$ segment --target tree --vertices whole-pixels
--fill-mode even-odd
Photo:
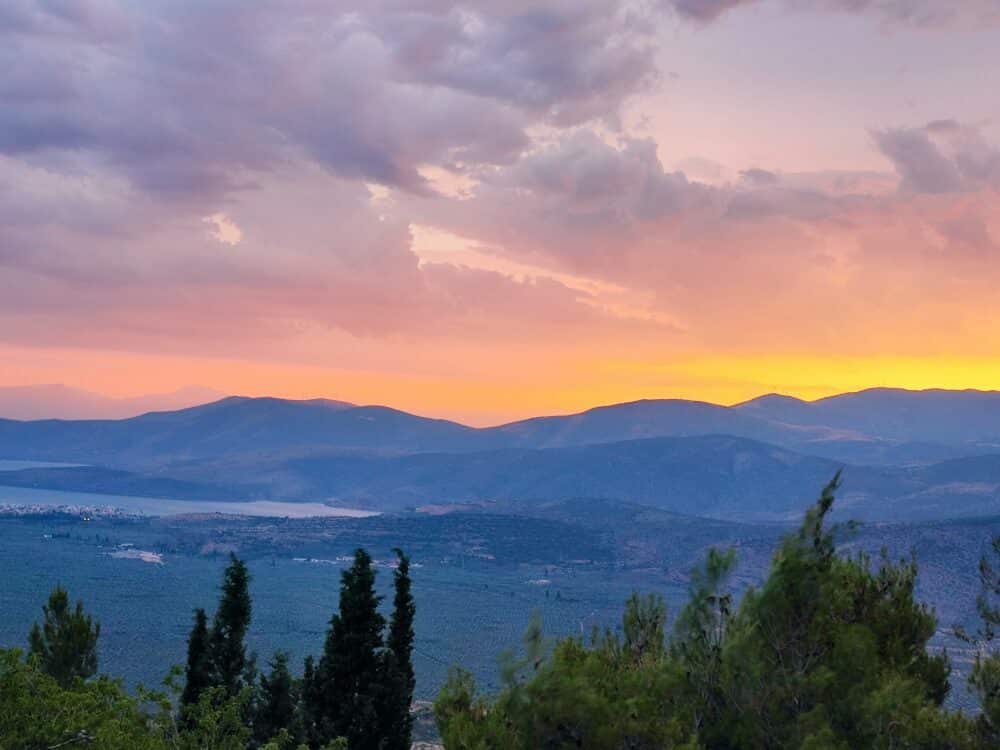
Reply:
[[[22,660],[19,650],[0,650],[0,748],[7,750],[41,750],[64,747],[68,750],[79,747],[107,750],[126,748],[137,750],[168,750],[160,726],[150,726],[150,718],[141,711],[138,702],[126,694],[120,683],[104,676],[85,682],[75,682],[68,688],[43,668],[37,659]]]
[[[749,747],[952,748],[969,746],[970,736],[967,720],[940,708],[948,690],[949,665],[946,656],[929,654],[927,645],[937,626],[933,612],[915,600],[916,564],[912,561],[895,564],[884,555],[876,567],[868,556],[844,557],[837,554],[835,532],[826,522],[839,484],[839,475],[825,487],[818,502],[809,510],[798,532],[785,537],[776,553],[768,577],[760,589],[747,591],[728,627],[721,655],[721,719],[699,738],[709,748]]]
[[[690,710],[693,731],[698,735],[722,731],[722,707],[725,699],[721,694],[722,649],[725,644],[733,607],[732,594],[725,588],[735,566],[735,554],[732,550],[722,551],[712,548],[704,564],[692,571],[688,602],[677,617],[670,645],[672,659],[677,661],[685,676],[686,703]]]
[[[30,654],[38,660],[43,670],[50,675],[63,687],[67,687],[78,679],[86,680],[97,672],[97,657],[96,646],[100,631],[100,624],[84,613],[82,601],[77,601],[75,609],[70,610],[68,591],[57,585],[51,593],[47,604],[43,606],[44,620],[42,625],[34,623],[29,636]]]
[[[338,613],[332,616],[322,655],[309,691],[313,701],[309,713],[314,723],[313,736],[321,745],[340,737],[347,738],[350,750],[378,750],[381,736],[378,719],[380,663],[379,651],[383,644],[382,632],[385,620],[378,612],[379,599],[374,590],[375,574],[372,567],[372,558],[362,549],[357,549],[352,567],[343,572]]]
[[[300,693],[300,714],[302,730],[310,745],[315,747],[319,745],[322,720],[323,702],[322,686],[314,657],[310,655],[305,658]]]
[[[994,644],[1000,628],[1000,535],[993,538],[991,545],[993,560],[988,556],[982,557],[979,567],[981,590],[977,600],[977,609],[981,623],[979,632],[975,638],[960,634],[967,642],[973,643],[977,652],[969,680],[970,686],[979,699],[982,710],[978,720],[978,730],[985,745],[1000,746],[1000,653]]]
[[[254,733],[256,741],[263,743],[274,739],[283,731],[285,735],[284,743],[293,746],[297,745],[300,733],[296,724],[296,711],[299,698],[299,687],[288,668],[288,656],[286,652],[278,651],[270,662],[270,672],[260,676],[260,695],[254,718]]]
[[[394,576],[394,608],[390,620],[386,644],[387,648],[383,656],[382,695],[382,705],[379,722],[385,735],[384,750],[410,750],[413,719],[410,711],[415,685],[415,678],[412,662],[414,635],[413,625],[415,613],[415,606],[411,591],[411,581],[409,573],[410,560],[401,550],[395,549],[398,563]]]
[[[207,616],[204,609],[199,608],[195,610],[195,621],[188,640],[187,663],[185,672],[186,682],[181,698],[182,705],[190,705],[196,703],[204,690],[212,686],[213,682],[210,647],[210,635],[207,624]]]
[[[471,674],[454,669],[435,701],[435,715],[445,748],[449,750],[526,750],[575,748],[657,750],[694,750],[689,730],[679,718],[673,698],[679,693],[681,673],[669,660],[663,644],[664,607],[661,599],[635,596],[628,600],[622,626],[629,631],[623,640],[609,632],[597,635],[589,648],[578,637],[561,640],[547,659],[543,659],[539,625],[534,621],[525,635],[525,655],[509,662],[503,672],[505,688],[493,701],[478,695]]]
[[[735,558],[714,550],[692,579],[691,599],[677,620],[668,649],[662,648],[664,611],[656,599],[630,598],[623,621],[624,640],[607,633],[588,648],[577,638],[565,639],[525,677],[506,679],[504,689],[493,701],[479,696],[468,674],[454,672],[435,702],[435,715],[447,750],[527,750],[537,748],[679,748],[706,750],[832,750],[865,749],[957,750],[998,746],[992,738],[977,736],[972,720],[943,708],[950,670],[946,656],[927,652],[936,624],[934,614],[914,598],[917,567],[913,561],[895,563],[883,556],[877,565],[866,555],[846,557],[838,555],[835,531],[826,524],[840,477],[828,484],[797,532],[786,536],[776,553],[768,577],[759,589],[747,591],[736,609],[725,586]]]
[[[651,593],[643,597],[634,591],[626,603],[622,624],[624,640],[622,644],[627,657],[637,663],[647,660],[657,660],[662,656],[665,642],[665,626],[667,619],[666,605],[662,597]]]
[[[171,746],[181,750],[246,750],[252,732],[246,723],[247,707],[250,696],[250,688],[244,688],[238,695],[230,696],[224,687],[214,686],[203,691],[196,702],[184,707],[183,730],[175,734],[167,733]],[[167,721],[161,720],[161,725],[168,726]]]
[[[221,598],[214,618],[209,640],[210,660],[214,684],[223,687],[229,696],[237,695],[246,683],[248,668],[251,664],[247,657],[244,640],[251,620],[252,608],[249,592],[250,575],[244,562],[231,553],[229,563],[224,573]]]

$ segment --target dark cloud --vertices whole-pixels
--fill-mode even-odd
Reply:
[[[121,37],[129,31],[128,15],[123,6],[113,0],[6,0],[0,7],[0,35],[21,34],[106,41]]]
[[[961,190],[963,183],[962,177],[954,161],[946,157],[923,129],[909,129],[903,128],[878,132],[874,134],[875,143],[879,149],[893,164],[900,178],[900,188],[901,192],[922,193],[946,193]]]
[[[775,185],[781,180],[776,173],[766,170],[758,168],[751,168],[740,172],[740,177],[746,182],[752,185],[759,186]]]
[[[807,224],[825,221],[843,211],[847,203],[869,198],[839,194],[829,185],[847,182],[847,175],[789,176],[775,182],[764,169],[758,179],[712,185],[690,179],[685,173],[664,168],[653,140],[624,138],[613,144],[585,131],[575,133],[525,155],[514,164],[490,173],[463,200],[415,200],[418,220],[474,239],[515,260],[641,287],[662,282],[665,269],[710,237],[730,232],[735,236],[759,231],[751,225],[772,226],[778,222]],[[860,176],[854,183],[865,185]]]
[[[799,5],[852,13],[869,13],[889,22],[924,28],[992,24],[1000,22],[1000,5],[994,0],[791,0]]]
[[[960,123],[953,119],[942,119],[929,122],[924,129],[927,133],[938,135],[947,135],[954,134],[960,131],[962,127]]]
[[[512,200],[525,204],[521,208],[544,224],[573,226],[574,231],[608,233],[628,229],[638,222],[696,207],[713,199],[712,190],[691,181],[681,172],[666,171],[659,159],[655,142],[647,139],[622,139],[618,145],[609,144],[588,131],[580,131],[525,156],[514,165],[486,177],[474,193],[474,204],[485,207],[493,202],[498,207],[509,207]]]
[[[145,190],[170,195],[223,193],[237,187],[244,171],[271,170],[304,154],[338,174],[416,190],[425,188],[417,169],[424,164],[449,166],[510,163],[530,142],[528,129],[541,123],[562,127],[598,119],[613,122],[623,101],[655,80],[655,13],[623,0],[556,0],[547,4],[382,0],[365,3],[267,0],[248,4],[213,0],[152,0],[140,4],[104,0],[18,0],[0,10],[0,66],[5,70],[0,95],[18,105],[0,110],[0,152],[19,156],[69,150],[89,153]]]
[[[922,28],[965,26],[974,28],[1000,23],[1000,5],[994,0],[768,0],[773,3],[795,9],[871,15],[887,23]],[[702,23],[710,22],[738,7],[763,4],[766,0],[666,0],[679,16]]]
[[[670,3],[681,16],[701,22],[706,22],[714,20],[726,12],[739,6],[749,5],[760,0],[669,0]]]
[[[893,164],[900,178],[900,191],[906,193],[944,193],[976,190],[986,187],[1000,188],[1000,150],[988,143],[977,128],[960,124],[953,120],[938,120],[920,128],[901,128],[875,132],[873,136],[877,147]]]

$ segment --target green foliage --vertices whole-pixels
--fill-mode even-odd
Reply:
[[[270,673],[261,675],[258,704],[254,712],[254,735],[259,744],[282,736],[281,742],[290,749],[298,745],[301,739],[301,732],[298,722],[298,707],[300,687],[288,669],[288,654],[284,652],[276,652],[270,664]]]
[[[229,698],[235,697],[256,680],[253,659],[246,656],[245,637],[251,620],[252,604],[249,592],[250,575],[245,563],[231,554],[230,561],[224,572],[220,600],[210,629],[205,611],[201,608],[195,609],[195,620],[188,639],[187,661],[185,671],[185,685],[180,697],[181,705],[186,707],[197,703],[208,688],[221,687]]]
[[[249,592],[250,575],[244,562],[231,554],[229,564],[224,572],[221,598],[213,622],[209,639],[209,651],[214,684],[223,687],[229,696],[236,696],[247,682],[246,677],[251,663],[247,658],[244,640],[251,620],[252,608]]]
[[[412,664],[415,606],[411,590],[411,581],[409,573],[409,558],[397,548],[398,565],[394,574],[394,606],[389,625],[382,665],[382,698],[379,713],[379,723],[385,735],[383,750],[410,750],[413,720],[410,710],[415,686],[415,676]]]
[[[507,663],[504,690],[493,702],[478,695],[470,674],[454,669],[435,702],[435,714],[445,747],[464,750],[533,750],[537,748],[630,748],[692,748],[691,735],[674,702],[683,678],[662,647],[665,612],[661,600],[630,598],[623,625],[628,634],[621,640],[606,632],[588,648],[578,639],[561,640],[547,659],[541,659],[542,645],[538,622],[532,624],[525,637],[525,656]]]
[[[118,682],[102,677],[86,682],[74,681],[71,689],[42,669],[39,660],[24,661],[19,650],[0,650],[0,750],[45,750],[49,748],[85,746],[94,750],[119,750],[124,747],[139,750],[159,750],[166,747],[163,734],[149,728],[149,718],[140,709],[136,701],[127,695]]]
[[[250,696],[248,688],[235,696],[230,696],[225,687],[215,686],[207,689],[201,693],[197,702],[184,707],[183,714],[185,720],[182,729],[173,740],[174,746],[180,750],[245,750],[251,736],[251,731],[245,721],[246,707]]]
[[[187,664],[185,672],[186,682],[181,698],[182,705],[189,705],[197,702],[203,691],[212,686],[212,671],[210,649],[210,636],[207,624],[207,616],[204,609],[198,608],[195,612],[195,621],[188,639]]]
[[[370,555],[362,549],[357,549],[353,565],[342,573],[339,610],[331,619],[323,654],[312,678],[307,693],[312,702],[307,712],[313,723],[311,735],[316,744],[328,743],[335,738],[346,737],[351,750],[378,750],[381,736],[378,713],[380,694],[380,663],[379,652],[383,644],[382,632],[385,622],[377,608],[380,601],[374,590],[375,575]]]
[[[814,737],[831,736],[848,747],[889,747],[917,725],[926,710],[936,712],[947,692],[949,670],[946,657],[928,655],[927,645],[937,626],[933,613],[913,599],[917,568],[913,562],[896,565],[884,558],[874,572],[868,557],[844,558],[836,555],[834,533],[824,525],[838,483],[834,479],[808,514],[798,534],[787,536],[777,553],[769,576],[760,590],[747,592],[730,626],[721,654],[723,721],[704,735],[708,747],[721,747],[734,736],[747,747],[797,747]],[[937,747],[918,743],[910,746]]]
[[[70,608],[68,592],[59,585],[51,593],[47,604],[43,606],[44,618],[42,625],[34,624],[29,636],[29,648],[31,656],[37,659],[42,669],[65,688],[78,679],[86,680],[97,672],[97,655],[96,646],[100,631],[100,624],[84,613],[82,602],[78,601],[74,609]]]
[[[991,547],[992,557],[984,556],[980,562],[979,570],[981,583],[981,592],[977,599],[977,608],[982,624],[977,638],[965,637],[976,646],[977,652],[969,680],[970,686],[979,699],[982,710],[978,724],[979,731],[984,742],[1000,747],[1000,653],[996,646],[1000,624],[1000,537],[994,537]]]
[[[84,745],[98,749],[177,750],[365,750],[407,750],[412,726],[409,710],[415,683],[412,664],[414,604],[407,557],[401,551],[395,578],[395,605],[384,649],[383,638],[384,619],[379,613],[371,557],[358,549],[353,566],[343,574],[340,609],[332,619],[325,650],[318,666],[309,658],[301,682],[290,673],[287,653],[278,652],[258,684],[252,657],[246,655],[244,642],[252,613],[247,565],[233,556],[226,568],[219,606],[210,628],[205,610],[197,609],[189,639],[186,668],[174,667],[164,681],[168,693],[137,689],[137,697],[130,697],[118,682],[106,677],[90,679],[96,670],[95,647],[100,628],[83,612],[82,602],[71,611],[67,592],[57,587],[45,608],[45,626],[35,626],[31,635],[32,655],[25,661],[20,652],[0,650],[0,750],[47,750]]]
[[[726,587],[736,563],[735,553],[731,550],[723,552],[713,548],[709,551],[705,564],[692,572],[689,601],[679,614],[670,643],[671,655],[684,675],[688,706],[690,711],[693,730],[698,736],[722,729],[724,698],[722,691],[722,653],[733,612],[733,597]]]
[[[468,750],[511,748],[704,748],[710,750],[901,748],[986,748],[969,719],[941,708],[948,689],[949,666],[945,655],[931,655],[926,648],[937,624],[933,613],[915,600],[916,563],[837,555],[835,533],[826,522],[840,478],[834,478],[807,514],[799,531],[786,537],[775,555],[770,574],[760,589],[747,591],[737,609],[726,586],[734,565],[734,554],[711,550],[704,566],[693,573],[690,601],[679,615],[667,648],[663,648],[665,611],[657,600],[633,596],[627,604],[621,641],[607,633],[587,648],[579,639],[562,640],[547,659],[529,658],[530,674],[504,672],[505,688],[493,700],[479,696],[469,674],[454,671],[435,703],[435,713],[446,748]],[[531,634],[528,651],[537,650],[538,634]]]

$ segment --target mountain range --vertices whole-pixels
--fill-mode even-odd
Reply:
[[[842,506],[865,518],[924,518],[983,515],[1000,512],[1000,392],[874,389],[810,402],[771,394],[731,407],[685,400],[648,400],[595,408],[578,414],[534,418],[495,427],[475,428],[450,421],[423,417],[382,406],[359,406],[340,401],[231,397],[185,409],[149,413],[121,420],[0,420],[0,458],[87,464],[82,467],[38,467],[0,472],[0,484],[188,498],[321,500],[392,510],[435,504],[601,497],[694,515],[778,520],[798,513],[839,468],[846,471]]]

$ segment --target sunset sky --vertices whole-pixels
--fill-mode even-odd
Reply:
[[[446,0],[6,0],[0,4],[0,386],[57,382],[122,397],[198,384],[231,394],[334,398],[380,404],[481,424],[646,397],[683,397],[730,403],[773,390],[811,398],[875,385],[1000,389],[1000,0],[565,0],[485,2]]]

